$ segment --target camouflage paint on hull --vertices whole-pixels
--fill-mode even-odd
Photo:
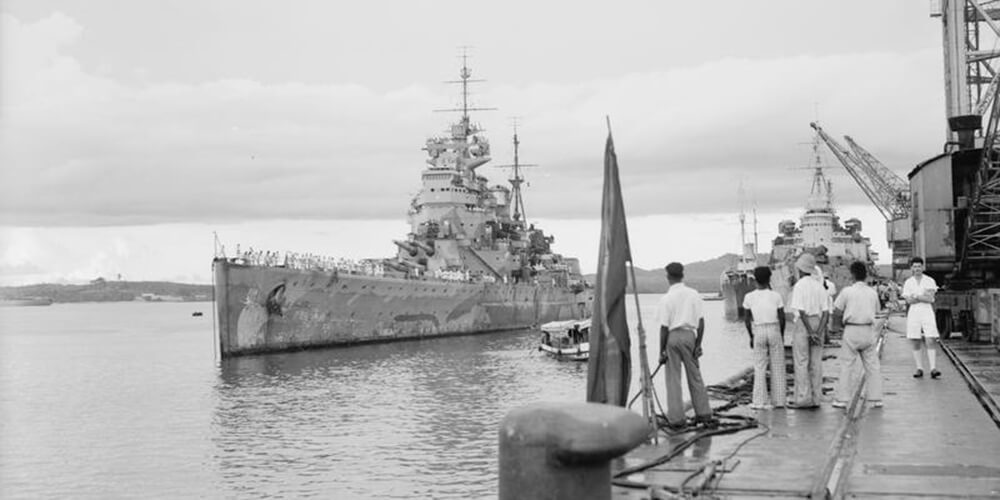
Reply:
[[[589,318],[592,296],[589,289],[578,294],[567,288],[526,284],[477,283],[406,279],[238,264],[225,259],[215,259],[214,264],[215,292],[220,350],[223,357],[353,344],[407,340],[453,335],[463,335],[529,328],[549,321]]]

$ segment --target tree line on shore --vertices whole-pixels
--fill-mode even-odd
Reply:
[[[13,299],[29,297],[46,297],[57,303],[88,302],[115,302],[139,300],[158,301],[206,301],[212,299],[212,286],[208,285],[145,281],[112,281],[99,278],[85,284],[37,284],[21,286],[0,287],[0,299]]]

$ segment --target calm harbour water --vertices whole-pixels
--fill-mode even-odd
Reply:
[[[241,358],[216,361],[211,303],[135,303],[58,304],[47,307],[0,308],[0,497],[7,498],[457,498],[496,498],[497,489],[497,428],[509,409],[535,401],[584,401],[587,364],[551,361],[536,350],[537,334],[527,331]],[[705,377],[711,384],[748,366],[751,358],[743,326],[724,322],[721,302],[706,302]],[[653,320],[657,295],[642,295],[639,300],[650,349],[651,369],[655,369],[658,333]],[[635,303],[628,300],[630,327],[636,329]],[[654,386],[663,402],[663,378],[659,373]],[[633,355],[634,374],[638,376],[639,362]],[[639,350],[633,333],[633,352]],[[630,393],[639,389],[635,379]]]

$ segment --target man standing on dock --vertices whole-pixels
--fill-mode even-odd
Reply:
[[[809,253],[803,253],[794,264],[801,275],[793,288],[790,308],[798,314],[804,328],[794,330],[793,337],[794,381],[795,401],[788,407],[800,409],[815,409],[819,407],[822,395],[822,352],[829,321],[831,302],[829,294],[820,280],[814,256]]]
[[[783,299],[780,294],[770,289],[771,269],[766,266],[758,266],[753,272],[758,289],[749,293],[745,297],[743,303],[745,310],[745,324],[751,339],[754,359],[754,380],[751,404],[750,409],[762,410],[773,408],[783,408],[786,403],[786,388],[784,338],[786,322]],[[771,370],[771,389],[769,397],[766,382],[766,371],[769,363]]]
[[[910,340],[913,350],[913,355],[917,369],[912,377],[916,378],[924,377],[922,348],[926,344],[927,357],[931,370],[930,374],[931,378],[937,379],[941,374],[936,368],[937,341],[939,337],[933,305],[937,288],[936,282],[929,276],[923,274],[924,261],[922,257],[911,257],[910,264],[913,275],[904,282],[902,297],[908,305],[906,336]]]
[[[657,311],[660,326],[660,341],[661,363],[666,363],[667,421],[670,428],[679,429],[684,427],[686,420],[681,385],[681,371],[683,366],[687,379],[689,392],[696,416],[694,422],[710,425],[716,424],[700,370],[698,359],[702,353],[702,342],[704,330],[703,302],[699,293],[683,284],[684,269],[682,264],[673,261],[665,267],[669,287],[668,292],[660,299]]]
[[[865,283],[867,276],[867,267],[863,262],[855,261],[850,264],[850,271],[856,283],[844,289],[834,302],[834,308],[843,314],[844,329],[840,359],[841,369],[837,392],[833,403],[834,407],[844,408],[850,399],[852,372],[856,365],[855,360],[860,356],[867,382],[868,400],[875,407],[881,407],[883,394],[880,362],[876,347],[880,325],[876,325],[876,318],[879,308],[879,301],[877,292]]]

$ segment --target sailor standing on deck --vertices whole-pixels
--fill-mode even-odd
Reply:
[[[758,266],[753,272],[758,289],[749,293],[744,297],[743,306],[746,310],[745,324],[751,339],[754,361],[754,378],[751,409],[764,410],[784,407],[786,403],[786,388],[784,343],[783,339],[786,323],[783,300],[780,294],[770,289],[771,270],[766,266]],[[771,393],[769,397],[766,381],[766,371],[769,362],[771,370]]]
[[[806,252],[795,262],[800,277],[794,286],[790,306],[796,312],[803,325],[804,329],[795,329],[793,337],[794,383],[795,401],[788,407],[802,409],[814,409],[819,407],[822,395],[822,351],[827,331],[831,305],[830,297],[822,282],[817,278],[818,270],[814,256]]]
[[[850,272],[855,280],[854,284],[844,289],[834,302],[834,308],[843,313],[844,330],[840,357],[841,370],[835,399],[833,403],[834,407],[844,408],[850,397],[852,373],[856,365],[855,361],[860,357],[867,380],[868,401],[872,402],[874,407],[881,407],[883,394],[880,362],[876,348],[876,341],[882,326],[876,322],[876,315],[879,309],[878,293],[864,282],[867,277],[867,267],[863,262],[855,261],[850,266]]]
[[[926,345],[927,356],[931,371],[931,378],[938,378],[941,374],[936,368],[937,341],[939,337],[933,305],[937,288],[936,282],[929,276],[923,274],[924,260],[920,257],[912,257],[910,262],[913,275],[904,282],[902,297],[909,306],[907,317],[907,323],[906,336],[910,341],[913,348],[913,355],[917,368],[913,376],[920,379],[923,375],[923,359],[921,347]]]
[[[668,427],[675,429],[683,428],[686,420],[681,385],[681,371],[683,366],[686,375],[690,396],[696,415],[695,422],[710,425],[718,424],[712,411],[700,370],[698,359],[702,353],[702,340],[704,331],[703,302],[699,293],[683,284],[683,265],[674,261],[665,267],[670,290],[659,300],[657,312],[660,325],[660,342],[661,362],[666,364],[667,417]]]

